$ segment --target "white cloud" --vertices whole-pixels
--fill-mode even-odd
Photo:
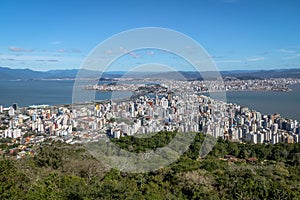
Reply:
[[[38,59],[34,61],[41,62],[59,62],[59,60],[57,59],[51,59],[45,60],[41,59]]]
[[[62,53],[68,53],[66,52],[71,53],[81,53],[82,51],[81,50],[77,48],[69,49],[68,50],[63,48],[57,50],[59,51],[57,52]]]
[[[295,53],[297,51],[284,49],[279,49],[280,52],[285,53]]]
[[[252,57],[245,59],[249,62],[254,62],[264,60],[267,58],[260,56],[255,56],[257,57]]]
[[[135,58],[139,58],[139,54],[138,56],[135,52],[129,52],[128,54],[133,57]]]
[[[59,49],[58,52],[61,53],[65,53],[67,51],[64,49]]]
[[[294,59],[300,57],[300,54],[296,54],[286,57],[281,58],[284,60],[289,60]]]
[[[8,50],[14,52],[33,52],[33,50],[31,49],[26,49],[18,47],[12,46],[8,47]]]
[[[83,58],[80,56],[64,56],[58,57],[54,55],[34,55],[30,54],[30,55],[26,54],[17,56],[13,54],[2,54],[0,57],[1,66],[5,66],[13,68],[29,68],[35,70],[39,70],[60,69],[70,69],[79,68],[79,67],[82,62]]]
[[[147,55],[154,55],[154,51],[147,51]]]
[[[53,41],[49,44],[54,45],[59,45],[63,43],[63,41]]]
[[[214,62],[218,63],[240,63],[243,61],[239,60],[221,60],[217,61]]]
[[[59,61],[56,57],[52,56],[47,56],[31,55],[14,55],[8,54],[6,55],[2,54],[1,56],[0,54],[0,58],[1,60],[12,61],[31,61],[48,62],[57,62]]]
[[[119,49],[122,53],[127,53],[128,52],[124,47],[120,46]]]

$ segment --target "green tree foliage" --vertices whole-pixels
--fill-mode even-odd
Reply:
[[[174,137],[176,134],[176,132],[172,132],[162,131],[155,134],[150,134],[150,136],[145,138],[143,137],[130,136],[119,138],[121,139],[112,139],[112,142],[116,143],[120,148],[125,149],[132,152],[138,152],[136,153],[142,152],[146,152],[147,150],[154,149],[166,146]]]
[[[266,199],[298,199],[300,195],[300,144],[259,145],[235,143],[219,139],[210,153],[204,158],[198,155],[205,137],[203,134],[197,134],[194,141],[189,148],[177,161],[166,167],[148,173],[138,174],[121,172],[117,170],[108,168],[99,161],[95,159],[80,145],[69,145],[58,142],[54,142],[42,145],[37,150],[37,155],[33,158],[14,160],[4,159],[0,160],[0,199],[134,199]],[[125,137],[119,140],[113,140],[119,147],[135,152],[140,152],[165,146],[177,134],[174,132],[161,132],[147,138]],[[224,159],[225,155],[230,155],[237,158],[230,161]],[[249,163],[246,158],[257,157],[258,161]]]
[[[19,199],[23,198],[24,195],[28,189],[29,178],[26,175],[26,174],[19,170],[18,169],[13,161],[9,160],[0,160],[0,199]]]

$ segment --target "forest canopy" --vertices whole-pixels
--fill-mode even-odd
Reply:
[[[205,199],[297,199],[300,195],[300,143],[286,144],[281,143],[274,145],[236,143],[219,139],[210,153],[204,158],[199,158],[199,149],[205,137],[202,133],[197,133],[194,141],[189,148],[177,161],[166,167],[146,173],[127,173],[109,168],[89,154],[82,145],[70,145],[58,142],[46,143],[38,147],[37,154],[33,157],[15,160],[4,158],[0,159],[0,199]],[[121,148],[134,152],[140,152],[161,147],[167,144],[174,136],[176,132],[160,132],[148,138],[125,137],[118,140],[111,140]]]

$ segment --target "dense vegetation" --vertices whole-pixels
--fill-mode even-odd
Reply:
[[[298,199],[300,195],[300,144],[287,144],[265,145],[242,144],[219,140],[208,156],[203,159],[199,158],[199,149],[204,138],[203,134],[197,134],[194,142],[179,160],[171,165],[153,172],[138,174],[120,172],[114,169],[105,168],[101,163],[88,154],[82,146],[57,143],[46,144],[38,148],[38,153],[35,157],[17,160],[4,159],[0,160],[0,199]],[[114,142],[123,148],[138,152],[165,145],[174,137],[174,133],[163,132],[149,138],[126,137]],[[236,159],[230,161],[223,159],[226,154]],[[255,156],[258,160],[251,160],[245,160]]]

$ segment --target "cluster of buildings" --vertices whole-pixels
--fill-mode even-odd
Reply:
[[[284,119],[279,114],[269,115],[263,115],[259,112],[234,104],[217,101],[205,96],[201,96],[193,94],[183,93],[180,95],[169,94],[154,97],[142,96],[134,100],[118,102],[108,102],[105,104],[98,105],[92,110],[82,107],[77,109],[76,112],[80,113],[83,124],[81,129],[90,132],[101,130],[102,132],[106,132],[111,137],[118,138],[128,135],[141,134],[145,134],[163,130],[172,131],[176,130],[182,132],[201,132],[226,139],[239,142],[266,143],[276,144],[280,142],[287,143],[294,143],[300,141],[300,126],[297,120]],[[85,123],[89,120],[89,124]]]
[[[221,81],[220,80],[204,81],[198,81],[190,82],[195,91],[200,92],[204,92],[208,91],[212,92],[217,91],[281,91],[285,92],[290,90],[288,86],[291,85],[300,83],[299,79],[283,78],[277,78],[267,79],[259,80],[261,79],[247,80],[240,80],[235,78],[229,77],[228,77]]]
[[[72,114],[70,110],[64,107],[54,107],[46,105],[42,105],[36,106],[20,108],[12,106],[8,108],[3,108],[0,113],[0,144],[2,144],[2,148],[0,150],[0,155],[10,154],[14,155],[18,152],[17,157],[20,156],[33,155],[34,153],[32,147],[44,141],[48,138],[64,141],[68,141],[72,132],[72,127],[73,127],[71,122]],[[3,148],[4,144],[7,148]]]
[[[139,87],[142,87],[146,85],[141,83],[135,84],[128,84],[124,83],[120,84],[108,83],[107,84],[95,85],[87,85],[86,84],[85,89],[90,90],[107,91],[133,91],[138,90]]]
[[[15,151],[8,150],[10,145],[23,155],[25,151],[32,152],[31,147],[44,141],[48,138],[65,142],[70,144],[101,140],[107,136],[117,138],[139,134],[148,134],[164,130],[169,131],[190,132],[200,132],[225,139],[238,142],[267,143],[273,144],[280,143],[293,143],[300,142],[300,123],[296,120],[284,119],[279,114],[269,115],[264,115],[259,112],[250,109],[239,105],[215,100],[206,96],[198,95],[193,82],[187,82],[178,81],[174,82],[167,82],[162,85],[170,90],[156,95],[144,95],[131,99],[116,101],[105,101],[95,104],[87,104],[68,106],[50,106],[44,105],[19,108],[15,105],[8,108],[4,108],[0,105],[0,141],[8,146],[6,149],[0,149],[0,154],[8,154]]]

